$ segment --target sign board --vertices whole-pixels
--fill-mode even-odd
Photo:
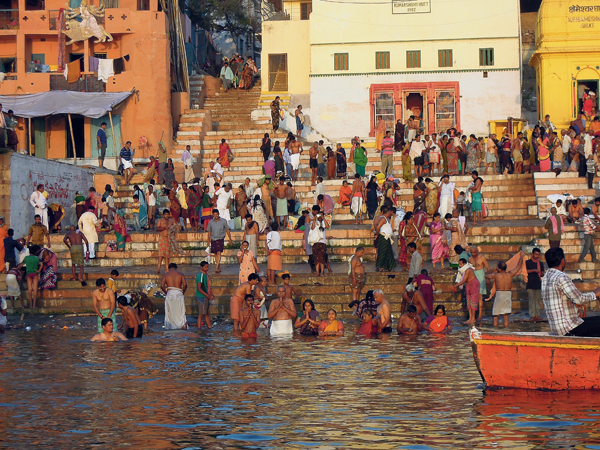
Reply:
[[[431,13],[431,0],[392,0],[392,14],[408,14],[427,13]]]
[[[600,26],[600,5],[595,4],[593,5],[589,5],[571,4],[568,9],[568,15],[567,20],[568,24],[568,28],[582,29],[592,29],[597,30]]]

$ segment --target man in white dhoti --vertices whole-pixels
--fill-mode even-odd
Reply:
[[[271,336],[286,337],[291,337],[293,334],[293,321],[297,316],[297,312],[292,299],[290,298],[284,298],[286,293],[286,288],[283,286],[278,286],[277,291],[278,298],[272,301],[268,313],[268,317],[272,322],[270,330]]]
[[[181,159],[184,166],[184,183],[192,183],[195,177],[192,165],[192,156],[190,152],[191,147],[187,144],[186,148],[182,154]]]
[[[296,182],[298,175],[298,170],[300,162],[300,156],[303,150],[301,144],[297,141],[296,141],[295,137],[292,137],[289,143],[288,147],[291,154],[290,158],[292,167],[292,179]]]
[[[123,165],[125,173],[125,184],[129,184],[130,180],[133,175],[133,157],[135,150],[131,150],[131,141],[127,141],[123,147],[120,152],[121,164]]]
[[[44,190],[44,184],[38,184],[37,188],[31,195],[29,200],[30,204],[34,207],[35,215],[40,215],[42,220],[42,224],[48,228],[48,219],[47,200],[43,194]]]
[[[445,214],[452,213],[455,204],[454,197],[455,183],[449,181],[449,175],[444,175],[441,180],[439,184],[440,197],[440,201],[439,212],[442,218],[445,218]]]
[[[89,251],[89,259],[95,259],[95,246],[99,239],[97,229],[99,223],[93,206],[90,206],[87,212],[83,213],[78,222],[78,228],[86,237],[88,244],[83,243],[84,247],[84,254]]]
[[[512,270],[508,271],[506,262],[498,262],[497,268],[486,273],[485,278],[490,279],[495,281],[496,292],[493,307],[493,323],[494,327],[498,327],[499,323],[499,316],[503,315],[503,326],[507,328],[509,321],[509,316],[512,312],[512,285],[514,277],[522,273],[523,255],[522,250],[519,254],[519,259],[516,266]]]
[[[163,278],[161,285],[162,290],[166,293],[165,302],[165,319],[164,326],[166,330],[170,330],[187,329],[187,324],[184,294],[187,288],[187,284],[184,275],[177,270],[177,264],[170,263],[167,271]]]

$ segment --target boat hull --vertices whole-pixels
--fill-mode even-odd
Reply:
[[[514,388],[549,390],[600,389],[600,338],[590,338],[552,336],[545,333],[503,333],[481,332],[474,328],[469,331],[475,362],[487,389]]]

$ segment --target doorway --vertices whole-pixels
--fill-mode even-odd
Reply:
[[[97,140],[97,134],[103,122],[107,124],[106,132],[107,140],[106,158],[115,158],[115,147],[119,151],[122,146],[121,141],[121,124],[120,115],[116,114],[112,116],[114,129],[114,133],[116,144],[116,146],[113,140],[113,130],[111,130],[111,124],[109,114],[97,119],[90,119],[90,126],[91,132],[90,136],[91,148],[91,155],[94,159],[98,157]]]
[[[269,91],[287,92],[288,88],[287,59],[287,54],[269,54]]]
[[[407,122],[411,115],[414,115],[416,119],[420,121],[419,130],[419,134],[423,134],[425,130],[425,124],[427,124],[427,112],[425,107],[426,101],[425,103],[426,92],[405,92],[404,94],[405,100],[404,117],[404,123]]]
[[[575,112],[574,116],[576,119],[578,115],[583,109],[583,98],[584,94],[590,91],[596,93],[598,96],[598,89],[599,85],[598,80],[577,80],[577,109]],[[593,109],[597,112],[598,110],[597,99]],[[596,95],[596,99],[598,98]]]
[[[73,140],[71,137],[71,133],[68,118],[65,116],[66,126],[67,158],[74,158],[73,141],[75,142],[75,153],[77,158],[83,159],[85,156],[85,146],[84,123],[84,116],[80,115],[71,115],[73,133]]]
[[[32,128],[30,132],[31,138],[31,143],[32,155],[38,158],[46,159],[46,117],[36,117],[31,120],[31,126]]]

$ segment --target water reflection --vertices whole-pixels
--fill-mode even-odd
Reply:
[[[437,336],[389,336],[384,339],[358,339],[351,332],[342,338],[328,340],[296,336],[293,340],[273,341],[264,333],[256,340],[242,340],[223,329],[198,336],[156,333],[145,336],[143,340],[116,344],[88,344],[91,331],[52,330],[31,332],[15,331],[0,338],[0,427],[0,448],[106,448],[126,446],[147,449],[428,449],[447,448],[476,449],[499,448],[519,449],[598,448],[599,396],[589,392],[552,393],[510,390],[484,393],[476,388],[481,381],[474,365],[466,333]]]

